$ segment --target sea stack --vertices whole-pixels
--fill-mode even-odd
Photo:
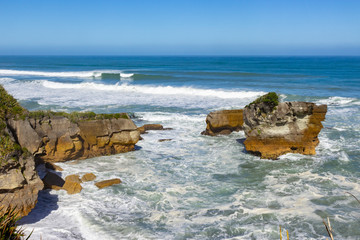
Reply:
[[[327,105],[318,105],[308,102],[284,102],[280,103],[276,93],[272,92],[259,98],[244,108],[244,128],[246,139],[244,142],[245,147],[248,152],[266,159],[276,159],[281,155],[288,153],[298,153],[308,155],[315,155],[315,147],[319,144],[318,135],[323,126],[321,122],[325,119],[327,109]]]

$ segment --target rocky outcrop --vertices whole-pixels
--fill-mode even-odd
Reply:
[[[19,146],[6,123],[7,119],[25,112],[26,110],[22,108],[14,98],[6,92],[4,88],[0,84],[0,209],[5,210],[9,208],[14,208],[19,214],[19,216],[26,216],[36,204],[39,190],[43,189],[43,184],[38,175],[35,169],[34,157],[25,149]]]
[[[219,135],[225,135],[229,134],[234,131],[239,131],[243,129],[243,110],[241,109],[238,109],[234,110],[226,110],[216,111],[209,113],[206,119],[207,127],[206,125],[206,130],[201,133],[204,135],[208,135],[212,136]]]
[[[37,160],[48,162],[57,162],[78,159],[85,159],[91,157],[114,154],[131,151],[139,139],[139,132],[136,126],[126,113],[122,115],[126,117],[107,119],[99,119],[91,120],[83,119],[74,121],[65,116],[59,116],[53,115],[37,118],[26,117],[24,120],[12,118],[8,120],[8,124],[21,146],[27,148],[31,153],[35,155]]]
[[[313,103],[307,102],[285,102],[281,103],[269,101],[262,101],[260,99],[245,107],[244,112],[244,127],[246,138],[244,144],[247,151],[262,158],[272,159],[276,159],[281,155],[288,153],[298,153],[307,155],[311,155],[315,154],[315,147],[319,144],[318,135],[323,126],[321,122],[325,119],[325,115],[327,111],[327,105],[321,105],[319,106]]]
[[[38,192],[43,189],[43,184],[36,171],[35,170],[35,163],[32,155],[28,154],[23,154],[19,156],[14,156],[5,163],[2,164],[0,172],[0,208],[4,206],[4,210],[8,207],[16,208],[16,211],[19,211],[19,216],[24,216],[28,214],[35,205],[37,201]]]
[[[113,179],[107,180],[106,180],[95,183],[96,186],[100,189],[110,186],[114,185],[115,184],[120,184],[121,182],[122,181],[118,178]]]

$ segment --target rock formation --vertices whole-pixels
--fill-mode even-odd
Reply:
[[[94,184],[100,189],[110,186],[114,185],[115,184],[120,184],[121,182],[122,181],[118,178],[114,178],[116,179],[112,179],[101,181]]]
[[[19,216],[24,216],[28,214],[37,202],[38,192],[43,189],[43,183],[35,170],[35,165],[34,160],[32,155],[25,155],[23,154],[19,156],[7,161],[7,163],[1,166],[0,175],[0,207],[16,207],[16,210],[19,211]]]
[[[82,182],[80,179],[79,175],[73,174],[74,175],[69,175],[66,177],[65,178],[65,182],[62,188],[67,191],[68,194],[73,194],[80,193],[82,189],[82,187],[80,183]]]
[[[206,119],[207,126],[205,131],[202,132],[203,135],[208,135],[212,136],[219,135],[225,135],[229,134],[234,131],[239,131],[243,129],[243,110],[241,109],[237,109],[235,110],[226,110],[216,111],[209,113]]]
[[[8,124],[21,146],[27,148],[30,152],[36,156],[36,160],[48,162],[56,162],[77,159],[84,159],[97,156],[115,154],[134,150],[134,145],[139,141],[139,132],[136,126],[130,118],[124,112],[119,118],[105,119],[94,119],[82,118],[74,120],[67,115],[59,116],[54,113],[50,113],[35,117],[27,116],[23,119],[19,119],[13,118],[8,120]]]
[[[281,155],[288,153],[298,153],[307,155],[311,155],[315,154],[315,147],[319,144],[318,135],[323,126],[320,122],[325,119],[325,115],[327,111],[327,105],[321,105],[319,106],[313,103],[307,102],[287,102],[279,103],[275,93],[269,93],[244,108],[244,127],[246,138],[244,144],[247,151],[262,158],[272,159],[276,159]]]
[[[71,177],[64,180],[54,173],[48,172],[42,182],[35,169],[34,155],[37,163],[63,161],[75,159],[83,159],[96,156],[114,154],[133,150],[136,143],[139,139],[139,131],[127,114],[114,114],[74,113],[69,114],[65,113],[45,112],[41,111],[35,112],[29,112],[20,106],[18,102],[0,85],[0,209],[15,208],[23,216],[29,213],[37,201],[38,193],[43,187],[57,190],[64,189],[70,194],[76,193],[81,191],[80,179]],[[55,165],[47,164],[48,169],[62,170]]]
[[[4,210],[9,207],[14,208],[19,212],[19,216],[23,216],[29,213],[35,205],[37,201],[38,191],[43,188],[43,184],[38,175],[35,169],[34,157],[25,149],[21,148],[15,140],[10,130],[6,124],[7,119],[17,114],[21,114],[25,109],[22,108],[13,97],[6,92],[4,88],[0,85],[0,208]]]

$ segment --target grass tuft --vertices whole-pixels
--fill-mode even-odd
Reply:
[[[0,240],[17,240],[24,239],[25,234],[24,233],[24,229],[18,227],[17,222],[17,221],[21,219],[18,217],[18,213],[15,208],[8,208],[4,211],[3,207],[0,207],[0,213],[1,211],[0,218]],[[32,233],[32,231],[29,236],[25,239],[29,239]]]

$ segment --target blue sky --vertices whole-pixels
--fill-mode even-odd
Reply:
[[[218,55],[360,55],[360,0],[289,0],[285,1],[275,0],[179,0],[142,0],[89,0],[85,1],[79,0],[22,0],[0,0],[0,55],[24,54],[57,55]]]

